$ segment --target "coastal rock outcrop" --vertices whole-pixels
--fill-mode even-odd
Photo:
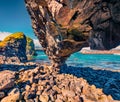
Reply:
[[[30,37],[26,37],[27,42],[26,49],[26,54],[27,56],[31,56],[36,55],[35,46],[33,41]]]
[[[12,34],[8,36],[2,41],[0,43],[0,63],[8,62],[6,63],[13,62],[17,62],[21,63],[19,62],[24,62],[28,59],[35,55],[35,56],[37,55],[35,50],[35,46],[33,40],[29,37],[25,35],[21,32],[17,32],[17,33]]]
[[[64,65],[67,58],[73,53],[80,50],[82,47],[87,46],[88,46],[87,38],[88,40],[88,33],[87,33],[91,28],[88,24],[82,25],[81,26],[79,16],[79,12],[78,8],[80,4],[77,7],[77,3],[76,1],[73,7],[73,2],[68,1],[64,1],[50,0],[41,0],[43,1],[37,0],[32,0],[34,1],[29,0],[25,0],[27,8],[32,20],[32,24],[34,31],[38,38],[43,48],[43,49],[48,56],[51,61],[51,62],[54,67],[58,67]]]
[[[114,48],[120,44],[120,28],[119,30],[120,26],[120,1],[118,0],[98,0],[102,3],[97,3],[98,6],[97,11],[90,19],[92,28],[93,28],[90,33],[90,45],[91,49],[106,50],[111,50],[109,49]]]
[[[80,67],[72,68],[66,68],[54,71],[53,67],[52,67],[47,64],[46,65],[41,63],[25,62],[27,63],[21,63],[17,66],[25,69],[20,70],[8,71],[16,67],[14,65],[10,65],[8,70],[2,69],[5,70],[6,71],[1,71],[0,73],[1,77],[0,82],[0,102],[18,102],[16,101],[25,102],[75,102],[120,102],[120,94],[119,92],[120,88],[119,81],[120,77],[120,73],[115,73],[111,71],[88,69],[90,68],[78,68]],[[29,68],[23,68],[28,66],[25,65],[29,65]],[[37,65],[33,67],[33,64]]]
[[[102,89],[99,89],[97,88],[93,85],[89,85],[86,80],[82,78],[78,78],[72,75],[66,74],[61,74],[58,72],[54,71],[52,67],[44,65],[44,66],[39,65],[39,66],[34,69],[31,69],[24,71],[19,72],[19,77],[17,81],[16,79],[17,86],[18,86],[22,96],[19,100],[20,101],[24,100],[27,102],[35,102],[33,101],[40,102],[62,102],[116,102],[115,99],[114,101],[110,95],[108,95],[108,96],[103,93]]]
[[[48,56],[52,63],[54,67],[58,67],[64,65],[65,65],[65,60],[73,53],[77,51],[81,50],[82,47],[88,46],[88,42],[90,43],[90,47],[93,49],[110,49],[117,46],[120,42],[120,28],[119,30],[120,24],[120,4],[119,0],[89,0],[91,1],[85,0],[25,0],[26,6],[31,17],[32,22],[32,26],[36,35],[38,38],[45,52]]]
[[[26,40],[26,36],[21,32],[17,32],[17,33],[12,34],[7,37],[1,42],[0,43],[0,51],[1,61],[5,61],[10,62],[8,60],[12,59],[11,60],[11,61],[16,62],[23,62],[27,60],[26,53],[26,42],[27,44]]]

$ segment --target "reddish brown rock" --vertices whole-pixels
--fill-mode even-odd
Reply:
[[[68,90],[64,89],[62,91],[63,96],[74,97],[75,97],[75,92],[73,91]]]
[[[1,102],[18,102],[16,101],[20,100],[20,92],[18,88],[14,88],[8,95],[8,96],[2,99]]]
[[[6,70],[1,72],[0,73],[0,77],[1,75],[0,82],[0,90],[3,90],[8,89],[13,87],[15,83],[15,73],[11,71]]]
[[[48,102],[49,100],[49,99],[48,95],[40,95],[39,101],[40,100],[42,102]]]
[[[27,102],[34,102],[34,100],[38,100],[42,102],[46,102],[50,101],[55,102],[91,102],[105,102],[103,101],[110,102],[117,102],[113,100],[111,96],[108,96],[103,93],[101,89],[96,88],[95,85],[89,85],[86,80],[82,78],[78,78],[72,75],[66,74],[60,74],[53,71],[49,72],[49,70],[48,66],[43,67],[45,68],[39,68],[39,73],[34,74],[38,68],[34,69],[32,69],[20,72],[19,75],[19,77],[16,82],[18,82],[17,84],[17,88],[18,86],[21,93],[21,99],[20,97],[19,101],[25,100]],[[36,83],[30,83],[28,79],[32,77],[25,77],[29,72],[29,76],[31,76],[33,75],[33,81],[34,81],[36,76],[38,77],[36,78],[40,80],[35,82]],[[47,80],[46,78],[47,75]],[[52,85],[51,83],[52,80]],[[109,84],[108,82],[107,84]]]
[[[17,62],[15,63],[19,62],[18,63],[22,62],[26,62],[27,61],[26,52],[26,45],[27,41],[26,40],[26,36],[21,32],[18,32],[14,33],[8,36],[1,42],[0,43],[0,56],[3,57],[1,56],[5,57],[2,59],[1,57],[0,59],[3,63],[7,62],[5,63],[10,63],[14,62],[12,63]]]
[[[88,46],[88,38],[90,43],[90,47],[93,49],[110,49],[116,46],[120,43],[120,13],[120,4],[119,0],[67,0],[25,0],[26,6],[31,17],[32,22],[32,26],[36,35],[38,38],[45,52],[48,56],[51,61],[52,65],[55,67],[59,67],[65,65],[65,62],[68,57],[73,53],[77,51],[81,50],[82,47]],[[90,40],[89,38],[90,35]]]

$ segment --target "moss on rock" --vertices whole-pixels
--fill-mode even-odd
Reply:
[[[17,32],[15,33],[14,33],[8,36],[2,41],[0,43],[0,48],[7,46],[8,43],[15,43],[13,42],[21,39],[24,39],[25,35],[21,32]]]
[[[15,39],[20,40],[18,39],[23,39],[25,35],[24,34],[23,32],[18,32],[14,33],[8,36],[3,40],[6,41],[10,41],[11,39]]]
[[[27,43],[26,48],[26,52],[27,56],[31,56],[36,55],[34,42],[33,41],[30,37],[26,37]]]
[[[1,41],[3,42],[0,42],[0,48],[5,47],[6,46],[6,42],[5,41]]]
[[[10,57],[15,56],[19,57],[17,56],[21,56],[19,59],[21,58],[26,59],[26,55],[27,56],[29,60],[29,56],[30,57],[34,55],[36,55],[34,43],[32,39],[28,37],[25,36],[23,32],[17,32],[15,33],[14,33],[8,36],[2,41],[0,43],[0,51],[3,53],[0,53],[1,54],[5,55],[4,54],[6,55],[4,56],[8,56]]]

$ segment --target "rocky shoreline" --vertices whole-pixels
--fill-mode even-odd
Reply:
[[[83,54],[120,54],[120,50],[102,50],[104,51],[96,50],[92,50],[86,51],[88,50],[84,51],[86,50],[82,51],[79,51]]]
[[[101,73],[97,70],[95,75],[95,70],[90,70],[89,68],[77,69],[71,67],[60,69],[62,70],[57,69],[53,69],[50,65],[45,65],[38,63],[28,62],[26,63],[21,63],[17,65],[7,64],[1,64],[0,67],[1,71],[0,74],[2,78],[0,80],[0,98],[1,102],[50,102],[118,102],[120,101],[116,101],[111,97],[118,94],[117,100],[119,100],[120,93],[108,93],[108,95],[103,94],[104,90],[105,89],[96,88],[96,86],[98,87],[95,83],[91,84],[92,81],[94,81],[98,84],[103,84],[103,83],[108,77],[109,81],[108,83],[106,80],[106,88],[108,92],[113,89],[114,90],[118,90],[119,92],[120,87],[118,83],[114,83],[115,81],[114,79],[112,84],[110,81],[112,77],[111,78],[105,75],[109,73],[103,73],[105,74],[101,79],[100,81],[98,77],[98,83],[94,78],[101,76],[96,76],[97,72]],[[117,74],[116,72],[116,76],[118,77]],[[115,80],[119,81],[118,79]],[[85,78],[88,77],[90,78]],[[90,81],[91,78],[91,83]]]
[[[80,51],[80,53],[85,54],[113,54],[120,55],[120,47],[118,50],[117,48],[109,50],[93,50],[88,47],[84,48]]]
[[[0,42],[0,92],[0,102],[120,102],[120,94],[120,72],[115,72],[107,70],[96,70],[92,68],[87,67],[87,68],[78,67],[66,66],[66,60],[75,52],[80,51],[84,47],[90,46],[94,50],[109,50],[116,47],[120,44],[120,10],[120,4],[119,0],[24,0],[28,12],[31,18],[33,30],[50,61],[52,66],[46,64],[38,63],[28,62],[28,57],[37,54],[35,54],[33,40],[26,37],[23,32],[18,32],[11,35],[6,38]],[[103,51],[99,53],[107,53],[109,52]],[[94,52],[98,55],[98,51]]]

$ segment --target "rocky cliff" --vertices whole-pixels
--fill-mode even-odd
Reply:
[[[1,59],[5,61],[6,59],[7,61],[13,57],[15,57],[13,59],[16,63],[16,61],[21,62],[23,62],[27,60],[26,53],[26,37],[22,32],[19,32],[12,34],[8,36],[1,42],[0,43],[0,55],[4,56],[5,57]]]
[[[2,41],[0,43],[0,62],[6,62],[8,63],[12,61],[12,60],[16,62],[23,62],[27,60],[28,59],[32,59],[30,58],[34,55],[37,55],[35,49],[34,43],[32,39],[31,38],[26,36],[21,32],[17,32],[8,36]]]
[[[26,6],[31,17],[32,21],[32,26],[36,35],[38,38],[45,52],[48,56],[52,63],[54,67],[57,67],[65,65],[65,60],[73,53],[77,51],[81,50],[81,48],[89,45],[88,42],[90,43],[90,47],[93,49],[110,49],[118,45],[120,41],[120,28],[119,30],[120,24],[120,4],[119,0],[67,0],[25,0]]]
[[[33,41],[30,37],[26,37],[27,42],[26,49],[26,54],[27,56],[31,56],[36,55],[34,42]]]

